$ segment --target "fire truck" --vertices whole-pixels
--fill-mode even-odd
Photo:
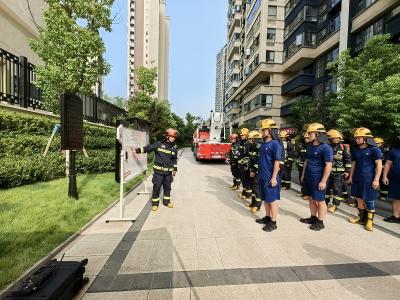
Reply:
[[[221,133],[224,128],[223,113],[217,112],[211,112],[211,117],[207,124],[203,124],[197,128],[197,129],[193,134],[193,138],[192,147],[194,155],[197,161],[200,160],[227,160],[227,154],[230,150],[231,144],[227,143],[221,142]]]

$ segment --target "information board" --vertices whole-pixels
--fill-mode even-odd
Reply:
[[[65,93],[61,98],[61,150],[79,150],[83,148],[83,106],[82,101],[79,96],[69,93]]]
[[[121,143],[121,147],[123,152],[123,182],[125,183],[147,170],[147,154],[136,154],[134,149],[142,147],[148,144],[148,136],[146,132],[132,129],[120,125],[117,129],[117,140]]]

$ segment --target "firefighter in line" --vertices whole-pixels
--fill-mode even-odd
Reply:
[[[231,172],[233,177],[233,185],[229,187],[233,190],[239,190],[241,182],[240,177],[240,173],[238,161],[240,153],[239,154],[239,149],[240,145],[239,138],[237,134],[231,134],[230,136],[231,148],[228,155],[231,168]]]
[[[259,131],[254,130],[250,132],[248,137],[249,145],[249,158],[250,182],[250,186],[252,190],[252,200],[249,206],[252,213],[255,213],[260,210],[262,200],[260,199],[259,186],[258,167],[259,169],[259,150],[261,146],[262,136]]]
[[[152,200],[152,211],[157,211],[160,200],[160,190],[163,186],[163,205],[169,208],[174,208],[170,198],[171,192],[171,185],[173,181],[173,177],[176,175],[177,169],[177,149],[175,142],[178,136],[178,131],[174,129],[170,128],[166,130],[164,139],[143,147],[135,149],[135,153],[148,153],[154,151],[155,153],[155,162],[153,167],[154,171],[152,182],[153,183]]]
[[[379,182],[382,171],[382,153],[376,146],[371,131],[366,128],[359,128],[355,131],[354,136],[356,143],[356,147],[352,154],[352,167],[348,183],[352,185],[352,196],[356,198],[358,210],[358,216],[349,220],[350,223],[357,224],[361,224],[365,225],[365,229],[369,231],[373,231],[373,222],[375,211],[375,206],[378,194]]]
[[[337,130],[333,129],[328,131],[327,135],[331,143],[331,147],[333,152],[333,162],[332,171],[329,179],[329,183],[327,188],[326,201],[328,208],[328,212],[334,213],[337,209],[341,202],[345,200],[343,197],[343,182],[347,180],[349,176],[351,168],[351,158],[349,149],[344,146],[341,142],[343,138],[342,134]],[[332,204],[329,203],[332,197]]]
[[[388,152],[386,161],[383,173],[383,182],[386,186],[389,185],[388,190],[388,198],[392,200],[393,215],[389,217],[383,219],[383,221],[391,223],[396,223],[400,224],[400,145],[397,145]]]
[[[260,196],[264,203],[266,214],[265,218],[257,219],[256,222],[260,224],[264,224],[263,231],[270,232],[277,229],[278,205],[278,200],[280,200],[280,178],[279,174],[280,170],[280,162],[284,159],[282,146],[279,140],[279,130],[275,122],[271,119],[266,119],[261,122],[262,137],[264,142],[261,146],[259,152],[259,182]]]
[[[310,142],[307,147],[306,160],[305,162],[301,180],[305,199],[309,201],[309,205],[311,216],[307,218],[300,219],[300,222],[310,224],[310,229],[317,231],[321,230],[325,228],[323,221],[327,213],[327,206],[325,200],[325,196],[327,188],[327,183],[332,169],[333,155],[332,149],[329,145],[329,140],[327,136],[326,131],[323,125],[318,123],[313,123],[308,126],[307,130],[310,140]]]
[[[287,190],[291,189],[291,179],[292,165],[293,161],[296,156],[293,143],[291,142],[289,134],[284,130],[280,130],[279,137],[284,147],[285,154],[285,158],[284,163],[282,175],[282,189]]]
[[[240,131],[240,136],[241,138],[239,150],[239,159],[238,164],[239,162],[240,177],[243,188],[240,198],[244,200],[250,200],[252,191],[250,186],[250,182],[249,159],[249,153],[248,149],[249,145],[248,140],[249,129],[243,127]]]
[[[380,150],[382,154],[382,165],[384,166],[386,161],[386,157],[388,152],[385,146],[385,140],[380,137],[374,137],[374,141],[376,145]],[[380,180],[380,184],[379,199],[382,200],[387,200],[388,196],[388,190],[386,185],[384,184],[383,183],[383,176],[381,176]]]
[[[304,166],[304,163],[306,159],[306,156],[307,146],[309,142],[309,137],[307,132],[306,131],[303,135],[302,141],[299,146],[298,156],[297,161],[298,174],[299,178],[299,182],[301,182],[301,178]],[[299,197],[303,197],[303,192],[300,192],[302,193],[298,194]]]

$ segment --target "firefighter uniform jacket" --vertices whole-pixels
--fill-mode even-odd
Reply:
[[[235,142],[237,143],[232,143],[231,148],[229,154],[229,160],[231,165],[237,165],[240,155],[240,142]]]
[[[154,151],[155,155],[154,172],[156,173],[167,174],[177,170],[177,147],[166,140],[158,141],[153,144],[148,145],[144,147],[136,149],[136,153],[148,153]]]
[[[285,152],[285,163],[287,162],[292,163],[293,161],[296,157],[296,155],[293,143],[290,141],[283,141],[283,144]]]
[[[346,146],[342,144],[333,144],[331,145],[333,152],[334,159],[333,161],[332,172],[350,172],[351,166],[351,158],[350,151],[347,146]]]
[[[250,143],[247,140],[243,141],[242,139],[239,149],[239,161],[238,161],[240,169],[244,171],[247,171],[249,168],[249,158],[250,160],[249,153],[249,147]]]
[[[250,172],[252,172],[256,174],[258,174],[259,152],[261,145],[261,143],[257,142],[253,142],[255,143],[249,144],[249,168]]]
[[[304,167],[304,163],[306,159],[307,145],[303,143],[303,145],[302,143],[299,150],[297,164],[299,168],[303,168]]]

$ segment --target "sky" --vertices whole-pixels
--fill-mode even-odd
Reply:
[[[210,110],[214,109],[215,97],[216,55],[226,42],[226,28],[227,0],[167,0],[167,12],[171,19],[170,26],[169,102],[173,111],[183,118],[187,112],[207,118],[210,116]],[[126,39],[127,35],[127,0],[116,0],[112,11],[117,18],[113,25],[113,33],[102,33],[107,50],[105,57],[112,66],[112,71],[105,79],[105,94],[112,96],[121,96],[126,97],[127,49]]]

